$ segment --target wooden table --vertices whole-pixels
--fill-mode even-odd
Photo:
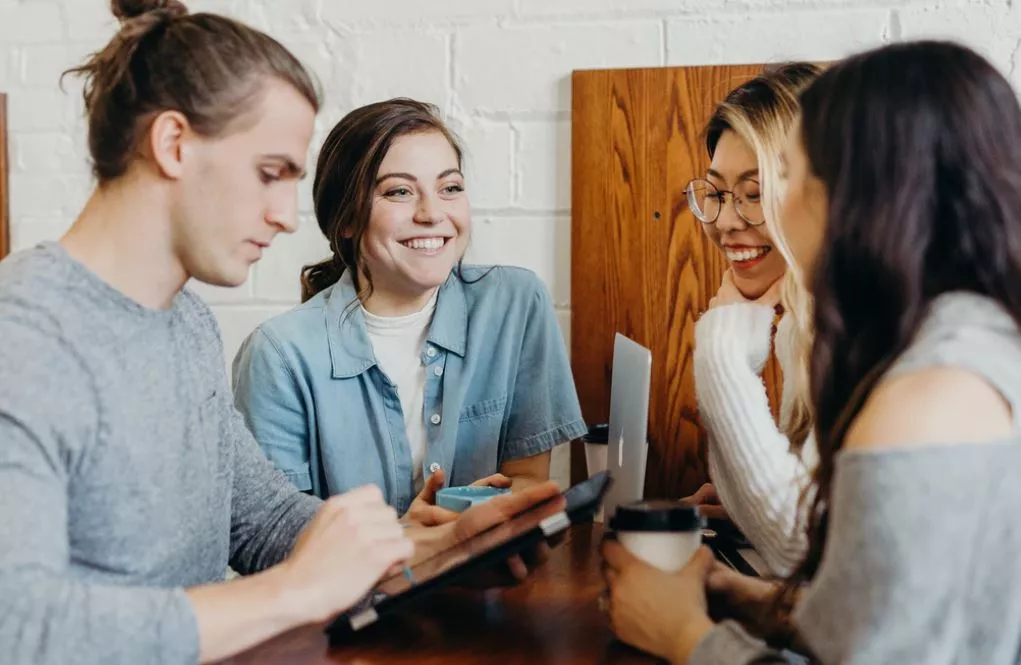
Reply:
[[[603,588],[597,548],[602,529],[600,525],[573,526],[565,541],[553,550],[550,560],[527,581],[515,588],[484,591],[451,590],[425,597],[400,615],[384,618],[350,643],[330,650],[321,628],[312,626],[292,631],[226,662],[238,665],[318,665],[431,664],[469,664],[498,663],[502,665],[654,663],[653,659],[614,640],[606,617],[597,607],[597,598]]]

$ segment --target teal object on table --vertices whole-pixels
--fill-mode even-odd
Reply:
[[[436,495],[436,504],[440,507],[457,512],[462,512],[475,505],[492,499],[503,494],[509,493],[510,489],[499,488],[484,486],[461,486],[440,489]]]

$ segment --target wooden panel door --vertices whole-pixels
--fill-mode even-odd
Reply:
[[[10,251],[9,210],[9,163],[8,158],[7,133],[6,96],[0,92],[0,260]]]
[[[717,103],[734,87],[762,70],[760,65],[582,71],[572,75],[572,287],[571,348],[572,365],[586,422],[605,422],[608,417],[613,335],[619,331],[653,350],[646,497],[679,497],[694,491],[707,478],[706,441],[697,413],[692,364],[695,322],[717,290],[726,262],[687,208],[683,187],[690,178],[704,174],[709,163],[701,131]],[[584,456],[579,443],[572,452],[572,479],[584,476]],[[773,403],[779,378],[772,360],[765,375]]]

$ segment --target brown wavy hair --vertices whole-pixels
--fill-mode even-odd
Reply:
[[[164,110],[180,111],[199,135],[214,137],[228,130],[235,120],[245,117],[261,93],[266,77],[274,77],[292,86],[318,111],[319,97],[316,84],[300,62],[278,42],[267,35],[232,19],[209,13],[190,14],[179,0],[112,0],[111,9],[122,25],[109,43],[80,66],[68,70],[61,76],[78,75],[85,79],[83,94],[88,123],[88,141],[94,174],[101,185],[124,174],[138,152],[138,146],[153,119]]]
[[[969,291],[996,299],[1021,325],[1021,132],[1021,108],[1012,87],[990,63],[970,49],[950,42],[922,41],[887,46],[852,57],[828,70],[801,95],[802,119],[800,136],[812,174],[822,182],[829,197],[825,238],[812,275],[815,339],[811,354],[810,375],[820,461],[812,479],[816,491],[808,516],[809,546],[804,560],[788,579],[782,597],[789,608],[796,589],[817,574],[827,539],[836,459],[849,428],[890,365],[908,348],[935,297],[949,291]]]
[[[369,224],[377,175],[382,162],[395,140],[402,136],[424,132],[440,132],[447,140],[457,155],[458,167],[462,167],[464,152],[457,138],[441,119],[435,105],[404,98],[398,98],[366,105],[353,111],[340,120],[327,137],[319,153],[313,185],[314,210],[319,227],[330,244],[332,255],[326,260],[303,267],[301,271],[302,302],[306,301],[338,281],[346,269],[352,269],[359,296],[363,301],[372,291],[371,275],[361,253],[362,239]]]

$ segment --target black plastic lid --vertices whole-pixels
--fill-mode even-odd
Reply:
[[[586,443],[603,444],[608,443],[608,431],[609,425],[604,423],[602,424],[594,424],[590,425],[586,434],[581,437],[581,440]]]
[[[705,521],[697,507],[676,501],[666,500],[651,500],[619,505],[609,524],[610,528],[617,531],[664,532],[685,532],[699,530],[704,527]]]

